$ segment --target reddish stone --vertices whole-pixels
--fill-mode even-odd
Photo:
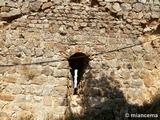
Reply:
[[[17,81],[17,78],[11,77],[4,77],[2,78],[5,82],[14,83]]]
[[[48,8],[52,6],[52,2],[48,2],[43,4],[41,9],[43,10],[44,9]]]
[[[146,87],[150,87],[152,85],[152,81],[154,81],[149,77],[148,77],[144,79],[144,83]]]
[[[0,100],[9,101],[13,101],[14,100],[14,96],[2,94],[0,94]]]

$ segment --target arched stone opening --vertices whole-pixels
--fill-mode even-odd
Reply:
[[[79,84],[83,76],[83,74],[89,63],[89,59],[90,60],[88,56],[86,54],[79,52],[78,52],[74,54],[68,58],[68,61],[71,68],[70,72],[71,72],[72,77],[74,85],[74,94],[77,94],[77,89]],[[75,79],[77,79],[77,85],[76,85],[77,87],[75,87]],[[74,74],[76,74],[75,72],[77,71],[77,75]],[[78,76],[77,77],[77,78],[74,77]]]

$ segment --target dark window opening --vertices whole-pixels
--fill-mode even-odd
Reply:
[[[78,87],[79,83],[81,80],[84,72],[88,65],[89,61],[89,57],[87,56],[83,53],[76,53],[72,55],[68,60],[69,64],[72,69],[70,71],[72,76],[74,87],[74,94],[77,94],[77,88]],[[78,71],[77,74],[77,85],[76,86],[77,86],[76,88],[75,86],[75,80],[74,82],[75,78],[76,74],[75,76],[76,71]]]

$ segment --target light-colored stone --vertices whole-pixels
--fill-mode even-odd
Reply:
[[[68,90],[67,86],[59,86],[61,85],[54,87],[52,91],[51,92],[52,96],[54,97],[59,96],[64,97],[68,94]]]
[[[47,77],[40,75],[42,76],[34,77],[31,81],[30,79],[30,84],[42,85],[43,84],[47,81]]]
[[[57,77],[61,77],[68,76],[69,72],[69,70],[65,69],[60,70],[58,69],[54,71],[54,76]]]
[[[8,12],[4,12],[0,13],[0,16],[3,18],[10,18],[11,17],[20,15],[21,13],[20,9],[13,9],[12,11]]]
[[[44,69],[42,70],[42,74],[43,74],[47,75],[45,76],[52,75],[54,71],[54,69],[48,66],[44,67]]]
[[[10,120],[9,114],[8,116],[7,113],[4,112],[0,112],[0,119],[3,120]]]
[[[38,1],[34,2],[31,2],[29,6],[30,10],[33,11],[38,11],[40,8],[42,3],[40,2],[42,1]]]
[[[43,55],[43,52],[41,48],[36,48],[35,51],[35,55],[38,57]]]
[[[126,3],[122,3],[121,6],[122,10],[127,11],[132,9],[131,4]]]
[[[155,68],[155,64],[151,62],[146,62],[144,63],[144,67],[145,67],[150,70],[153,70]]]
[[[133,10],[137,12],[140,12],[143,8],[143,4],[141,3],[135,3],[133,6]]]
[[[138,2],[142,3],[146,3],[146,0],[138,0]]]
[[[136,80],[132,80],[131,84],[131,88],[132,86],[133,88],[142,86],[143,82],[141,79],[134,79]]]
[[[5,6],[5,1],[3,0],[1,1],[0,2],[0,6]]]
[[[152,12],[151,17],[154,18],[159,18],[160,16],[160,12]]]
[[[43,99],[43,104],[47,106],[52,106],[52,100],[51,96],[45,96]]]
[[[69,67],[69,62],[67,61],[63,61],[58,65],[58,69],[68,69]]]
[[[141,19],[143,17],[143,13],[141,12],[139,13],[138,14],[138,19]]]
[[[33,98],[31,95],[18,94],[15,99],[15,103],[26,102],[31,102]]]
[[[114,3],[113,8],[114,11],[118,12],[122,10],[119,4],[120,3]]]
[[[6,67],[2,67],[0,70],[0,74],[4,74],[8,69]]]

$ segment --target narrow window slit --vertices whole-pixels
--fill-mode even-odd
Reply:
[[[78,69],[75,69],[74,72],[74,88],[77,88],[77,81],[78,73]]]
[[[70,57],[68,60],[69,64],[71,68],[71,69],[70,71],[72,76],[74,89],[74,94],[78,94],[77,93],[78,86],[83,76],[83,74],[88,65],[89,61],[89,57],[83,53],[77,52],[79,53],[76,53],[71,56]]]

